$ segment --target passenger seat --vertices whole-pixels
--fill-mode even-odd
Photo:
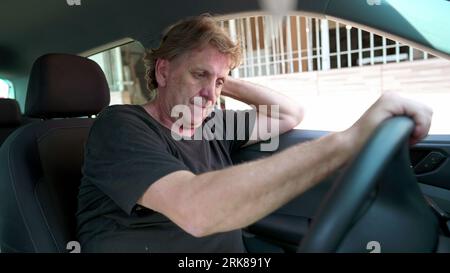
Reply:
[[[22,125],[22,118],[19,106],[16,100],[12,99],[0,98],[0,146],[12,132]]]

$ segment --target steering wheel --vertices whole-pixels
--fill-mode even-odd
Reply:
[[[319,207],[308,232],[303,239],[297,252],[367,252],[374,249],[378,252],[430,252],[435,250],[438,239],[439,226],[437,217],[433,213],[422,194],[410,165],[408,140],[414,126],[413,120],[404,116],[397,116],[387,120],[380,125],[357,156],[350,162],[336,181]]]

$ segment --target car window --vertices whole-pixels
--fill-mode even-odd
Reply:
[[[15,97],[15,93],[13,85],[9,80],[4,79],[0,79],[0,98],[10,98],[14,99]]]
[[[302,103],[305,108],[305,119],[297,128],[333,131],[344,130],[356,121],[359,116],[385,91],[396,91],[404,96],[424,102],[433,108],[434,116],[430,134],[450,134],[450,124],[445,120],[450,114],[446,103],[450,98],[450,65],[449,61],[389,38],[341,22],[305,16],[283,16],[280,20],[270,16],[256,16],[228,18],[221,23],[235,39],[239,39],[244,51],[242,65],[233,72],[233,76],[268,86]],[[237,109],[248,108],[248,106],[230,98],[225,98],[225,108]]]
[[[145,71],[143,60],[145,50],[141,43],[137,41],[134,41],[90,56],[88,57],[99,64],[105,74],[110,90],[111,100],[109,105],[120,104],[144,104],[147,100],[145,96],[149,94],[146,92]]]
[[[305,118],[297,128],[330,131],[344,130],[353,124],[360,116],[383,92],[392,91],[397,92],[407,97],[424,102],[433,108],[434,114],[430,134],[450,134],[450,125],[445,118],[450,114],[445,102],[450,100],[450,62],[391,38],[358,28],[347,23],[301,15],[294,15],[277,18],[269,15],[254,15],[254,16],[218,18],[221,24],[235,41],[239,41],[243,49],[243,59],[241,65],[232,72],[232,76],[268,86],[300,102],[305,107]],[[98,63],[105,73],[111,92],[111,104],[143,104],[148,100],[143,59],[145,49],[137,40],[88,57]],[[231,98],[222,97],[219,101],[222,108],[235,109],[247,109],[251,107]]]

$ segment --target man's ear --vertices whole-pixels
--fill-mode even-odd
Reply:
[[[158,85],[158,87],[165,87],[167,83],[168,79],[169,61],[165,59],[157,59],[155,67],[155,74]]]

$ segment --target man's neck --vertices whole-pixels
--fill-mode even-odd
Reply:
[[[157,101],[153,101],[145,104],[143,106],[147,113],[151,116],[159,123],[163,126],[169,129],[178,135],[190,137],[194,135],[195,129],[196,128],[189,128],[185,129],[182,127],[178,128],[176,125],[174,128],[174,121],[170,115],[170,109],[165,109],[162,105],[162,104]],[[174,131],[175,127],[178,130]]]

